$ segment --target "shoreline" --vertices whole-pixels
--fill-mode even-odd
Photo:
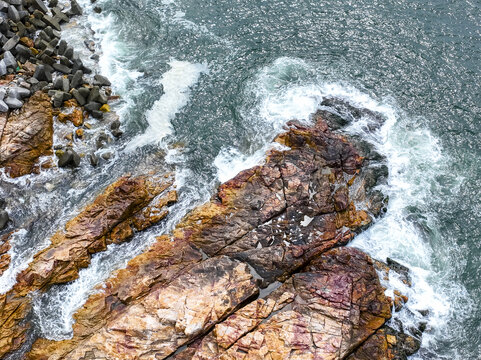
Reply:
[[[92,166],[97,166],[100,159],[95,153],[116,138],[121,136],[120,123],[116,115],[110,112],[108,107],[104,107],[110,102],[115,100],[109,92],[110,80],[98,75],[83,77],[89,73],[90,69],[82,67],[74,72],[74,66],[80,66],[79,62],[71,61],[72,67],[69,72],[64,66],[68,67],[68,62],[62,58],[70,59],[70,52],[73,59],[75,55],[75,50],[70,51],[67,44],[60,45],[61,40],[56,47],[58,57],[54,60],[58,61],[56,66],[50,65],[56,73],[48,75],[50,69],[47,67],[38,63],[35,71],[31,71],[31,77],[25,81],[16,81],[19,85],[23,83],[30,84],[27,80],[32,79],[41,80],[33,85],[37,85],[43,82],[49,82],[40,91],[48,94],[51,100],[51,106],[43,117],[47,119],[51,117],[52,127],[52,147],[55,152],[54,154],[58,159],[58,167],[64,167],[75,168],[88,157]],[[402,339],[402,337],[393,330],[384,329],[371,338],[375,344],[370,346],[382,346],[379,344],[389,344],[386,346],[395,346],[388,340],[392,336]],[[14,115],[19,111],[21,117],[30,107],[30,101],[34,96],[33,94],[30,98],[24,97],[25,101],[25,105],[17,111],[13,111]],[[58,133],[54,130],[58,130],[62,127],[61,123],[68,126],[63,130],[67,133],[59,142],[55,142],[54,136],[58,137]],[[84,146],[81,151],[76,150],[81,142],[88,142],[90,139],[92,148],[90,154]],[[358,355],[355,355],[353,350],[352,355],[349,359],[364,359],[362,350]],[[100,155],[103,160],[108,161],[112,155],[107,152],[103,152],[104,156]],[[45,37],[49,36],[50,30],[42,29],[44,35],[38,35],[46,41]],[[46,163],[40,164],[40,168],[45,168],[55,166],[53,163]],[[57,15],[57,22],[63,17],[56,10],[56,15],[52,17],[54,21]],[[110,134],[107,134],[100,129],[104,126],[110,129]],[[399,294],[397,301],[401,303],[407,301]],[[91,132],[91,121],[99,126]],[[185,351],[181,356],[179,351],[175,358],[184,359]],[[193,349],[198,350],[197,345],[188,348],[187,354]],[[41,22],[45,17],[40,17],[38,7],[36,14]],[[51,159],[56,159],[46,151],[41,154],[51,156]],[[5,122],[8,123],[11,113],[6,118]],[[48,60],[44,53],[39,56]],[[403,344],[406,338],[398,341]],[[31,167],[33,172],[37,171],[35,167]],[[37,160],[42,156],[40,155],[33,160]],[[29,63],[24,68],[30,68]],[[42,101],[46,102],[45,95]],[[47,104],[41,107],[48,108]],[[59,129],[54,127],[59,124]],[[356,351],[362,349],[359,346]],[[45,19],[51,22],[50,18]],[[51,82],[48,81],[51,75]],[[20,91],[18,96],[22,96]],[[55,56],[46,55],[54,58]],[[55,33],[52,33],[56,39]],[[68,56],[64,55],[66,51]],[[99,120],[105,117],[105,120]],[[375,341],[376,336],[379,338]],[[68,16],[66,12],[64,15]]]

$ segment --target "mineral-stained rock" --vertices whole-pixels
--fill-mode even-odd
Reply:
[[[11,259],[8,253],[9,249],[10,251],[11,246],[9,242],[9,238],[11,234],[8,234],[3,236],[0,240],[0,277],[8,267]]]
[[[5,119],[1,114],[0,125],[0,162],[0,167],[4,167],[9,175],[13,177],[23,176],[32,172],[39,157],[52,154],[53,134],[52,108],[48,96],[42,92],[38,92],[29,99],[18,113],[12,113]]]
[[[365,342],[351,355],[346,359],[351,360],[369,360],[373,359],[392,360],[407,360],[407,356],[411,355],[418,351],[420,346],[420,341],[409,335],[400,333],[386,326],[380,329]]]
[[[131,260],[126,268],[115,273],[87,301],[75,315],[72,339],[59,342],[38,339],[28,355],[28,359],[144,359],[165,358],[187,343],[194,341],[193,345],[175,355],[190,359],[196,354],[201,359],[225,358],[264,359],[266,354],[279,352],[282,356],[270,358],[313,358],[312,353],[324,354],[326,359],[345,357],[380,327],[390,315],[391,300],[385,297],[376,273],[368,256],[354,249],[330,249],[346,243],[372,219],[365,210],[357,210],[356,204],[368,209],[369,195],[363,194],[363,158],[354,147],[343,138],[330,132],[325,122],[320,117],[314,127],[306,127],[292,123],[290,129],[275,140],[286,148],[271,151],[264,164],[245,171],[221,186],[209,202],[193,210],[180,222],[171,235],[162,236],[144,253]],[[257,283],[262,287],[277,285],[276,280],[285,282],[269,296],[246,305],[232,315],[248,299],[258,292]],[[130,230],[120,225],[110,234],[129,234]],[[353,198],[362,199],[354,205]]]
[[[281,286],[264,299],[259,299],[242,308],[222,322],[216,325],[211,333],[176,356],[175,360],[186,359],[196,360],[233,359],[343,359],[380,328],[391,315],[391,301],[385,295],[369,256],[353,248],[338,248],[327,252],[314,260],[303,272],[295,274]],[[373,356],[371,359],[382,359]]]
[[[58,232],[52,237],[50,246],[37,254],[27,268],[17,276],[17,282],[13,289],[0,296],[0,356],[19,347],[25,339],[26,330],[29,325],[24,321],[31,308],[31,298],[27,295],[36,290],[44,291],[53,285],[68,282],[77,278],[79,269],[88,266],[92,254],[105,250],[108,243],[126,241],[133,235],[134,231],[139,231],[160,221],[168,214],[166,207],[177,200],[175,190],[168,191],[172,184],[172,176],[166,175],[165,177],[155,176],[123,177],[111,185],[77,216],[66,224],[64,230]]]
[[[209,255],[226,254],[247,262],[264,278],[270,281],[281,279],[308,261],[312,257],[334,246],[347,243],[353,236],[353,232],[369,224],[372,220],[365,210],[358,210],[350,198],[351,194],[346,185],[346,178],[356,181],[364,160],[352,145],[339,136],[331,133],[323,120],[319,118],[316,127],[309,128],[294,124],[290,130],[276,138],[277,143],[290,147],[285,151],[272,150],[264,164],[242,172],[233,179],[223,184],[210,202],[193,210],[179,226],[174,236],[188,239]]]

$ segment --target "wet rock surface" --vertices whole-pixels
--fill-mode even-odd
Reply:
[[[0,276],[5,272],[3,271],[7,270],[10,264],[11,257],[8,252],[10,250],[11,246],[9,240],[10,234],[8,234],[3,236],[0,240]]]
[[[289,130],[275,140],[285,146],[285,150],[271,150],[264,164],[245,171],[221,186],[209,202],[191,211],[177,226],[171,234],[162,236],[146,251],[129,262],[126,268],[112,274],[74,315],[73,338],[63,341],[37,340],[27,355],[28,359],[132,359],[155,358],[190,359],[343,359],[356,353],[391,317],[392,299],[385,296],[372,260],[359,250],[341,247],[373,220],[369,210],[371,196],[364,187],[364,174],[371,165],[345,138],[331,133],[323,118],[316,118],[316,125],[310,128],[291,122]]]
[[[40,157],[51,154],[53,141],[53,127],[52,108],[48,97],[45,93],[38,92],[28,100],[25,106],[17,113],[4,114],[0,115],[0,167],[4,167],[7,173],[13,177],[18,177],[31,173],[34,169]]]
[[[167,207],[177,200],[176,192],[172,187],[172,177],[167,176],[144,176],[136,177],[126,176],[113,183],[76,217],[68,222],[63,230],[59,231],[52,237],[50,246],[38,253],[26,269],[17,276],[17,282],[12,290],[0,296],[0,322],[2,326],[0,330],[0,356],[20,347],[26,338],[29,325],[27,318],[31,309],[31,293],[35,291],[47,291],[52,285],[69,282],[77,278],[80,269],[88,266],[92,254],[105,250],[108,244],[122,242],[130,239],[136,231],[140,231],[164,219],[168,213]]]
[[[351,360],[387,359],[385,360],[406,360],[408,356],[417,352],[420,347],[420,341],[411,336],[400,333],[387,326],[386,326],[378,330],[378,331],[373,335],[359,348],[351,355],[346,359]]]

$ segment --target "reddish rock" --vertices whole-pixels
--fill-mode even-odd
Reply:
[[[190,348],[176,355],[182,358],[214,358],[212,353],[229,358],[252,351],[252,358],[264,358],[264,352],[289,354],[293,351],[308,355],[316,351],[331,359],[340,354],[346,355],[382,326],[390,314],[391,300],[385,297],[369,257],[353,249],[327,251],[334,247],[345,244],[361,229],[370,223],[371,219],[367,212],[356,208],[356,204],[363,206],[370,196],[362,193],[363,157],[341,136],[330,133],[325,123],[320,118],[315,127],[309,128],[293,124],[290,130],[275,140],[290,149],[269,152],[265,164],[242,172],[233,179],[220,186],[211,201],[191,211],[177,226],[171,235],[162,236],[144,253],[131,260],[126,268],[115,273],[105,282],[76,314],[72,339],[59,342],[38,339],[27,357],[31,359],[164,358],[185,344],[198,338]],[[244,301],[257,293],[257,283],[264,287],[276,281],[285,281],[281,287],[265,299],[259,299],[241,308]],[[111,233],[112,240],[132,233],[131,229],[120,223]],[[291,275],[309,263],[308,267],[299,274]],[[355,203],[351,199],[354,195],[363,201]],[[202,353],[206,347],[211,352],[206,355]],[[253,275],[262,277],[254,282]],[[248,270],[247,263],[256,271]],[[226,288],[232,294],[227,297]]]
[[[275,141],[290,148],[284,151],[273,150],[268,154],[265,164],[242,172],[233,179],[223,184],[210,202],[192,211],[178,227],[174,234],[175,238],[185,238],[197,245],[208,255],[226,254],[247,262],[264,278],[270,282],[276,279],[281,280],[308,261],[314,256],[334,246],[345,244],[352,238],[355,231],[369,224],[372,220],[365,210],[358,210],[350,198],[350,191],[346,184],[346,178],[363,177],[359,173],[364,160],[354,147],[343,138],[330,132],[322,119],[318,119],[316,126],[308,128],[292,123],[289,131],[277,137]],[[344,189],[341,194],[339,187]]]
[[[327,252],[317,258],[302,272],[294,275],[265,299],[259,299],[239,310],[224,321],[216,325],[210,334],[177,355],[176,360],[183,359],[199,360],[230,359],[343,359],[379,329],[391,315],[391,301],[385,296],[370,258],[358,250],[351,248],[339,248]]]
[[[18,177],[31,173],[34,169],[39,157],[52,154],[53,134],[53,126],[52,109],[48,95],[41,92],[37,92],[31,97],[19,111],[11,112],[6,120],[4,115],[0,116],[0,167],[4,167],[7,173],[13,177]]]

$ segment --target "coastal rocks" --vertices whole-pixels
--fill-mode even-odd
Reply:
[[[56,116],[58,111],[64,111],[65,103],[74,98],[77,102],[78,109],[74,115],[75,119],[90,117],[94,122],[110,118],[104,114],[110,111],[109,103],[111,92],[111,82],[105,77],[99,74],[91,76],[92,70],[85,66],[78,53],[65,40],[61,40],[61,25],[70,21],[70,17],[82,14],[82,9],[76,1],[70,1],[70,5],[51,1],[47,7],[43,0],[14,1],[0,2],[0,6],[0,22],[0,113],[7,113],[22,108],[29,97],[40,90],[48,94]],[[75,149],[70,140],[66,146],[72,150],[62,153],[63,157],[60,161],[60,167],[78,167],[78,158],[74,152],[84,153],[89,151]],[[111,132],[116,139],[122,135],[122,130],[116,129]],[[77,139],[83,139],[82,130],[74,131]],[[83,125],[76,123],[77,127]]]
[[[80,157],[75,151],[71,149],[67,149],[59,158],[58,162],[58,166],[61,167],[77,167],[80,165],[80,161],[81,161]]]
[[[314,127],[304,127],[292,121],[288,130],[275,139],[283,148],[269,153],[264,164],[242,172],[221,186],[209,202],[191,211],[176,227],[171,235],[162,236],[144,253],[131,260],[126,268],[115,273],[90,297],[74,316],[73,338],[60,342],[38,339],[28,355],[29,359],[165,358],[196,338],[194,344],[174,356],[184,359],[246,358],[247,352],[252,351],[252,358],[265,358],[266,354],[278,352],[287,359],[290,353],[308,358],[313,351],[333,359],[345,357],[359,346],[390,318],[392,301],[385,296],[370,258],[358,250],[342,248],[329,250],[345,244],[359,231],[368,226],[372,219],[366,210],[358,210],[358,206],[367,208],[369,195],[361,196],[364,172],[364,160],[357,150],[342,137],[331,133],[323,118],[316,118]],[[210,285],[204,283],[206,265],[210,270]],[[273,293],[254,300],[259,291],[268,293],[277,288]],[[359,197],[366,202],[353,203],[353,197]],[[224,288],[233,294],[226,299]],[[119,233],[130,232],[119,227]],[[217,281],[225,285],[217,289]]]
[[[10,236],[10,234],[8,234],[3,236],[0,240],[0,277],[8,267],[10,264],[11,257],[8,253],[11,247],[9,240]]]
[[[65,229],[56,233],[51,239],[51,245],[37,254],[27,268],[17,276],[17,282],[13,289],[0,296],[0,350],[0,357],[20,347],[25,340],[29,324],[26,319],[31,309],[32,298],[28,295],[35,291],[45,291],[53,285],[68,282],[77,278],[80,269],[88,266],[92,254],[105,250],[109,243],[128,241],[135,231],[140,231],[164,219],[169,212],[166,208],[177,200],[176,192],[171,187],[173,182],[170,175],[165,176],[155,176],[123,177],[111,185],[77,216],[65,225]]]
[[[265,298],[261,298],[240,309],[224,321],[216,325],[211,333],[176,356],[175,360],[184,359],[201,360],[226,359],[343,359],[367,339],[391,317],[390,300],[385,296],[370,258],[358,250],[351,248],[339,248],[326,252],[314,260],[303,272],[295,274],[281,286]]]
[[[88,265],[92,253],[103,251],[109,243],[126,241],[131,236],[119,236],[118,228],[130,228],[129,232],[124,231],[122,235],[133,234],[133,230],[140,230],[151,225],[144,226],[145,221],[149,220],[151,216],[147,216],[145,220],[138,223],[134,221],[144,216],[143,210],[150,211],[150,206],[160,207],[159,211],[176,201],[175,192],[166,196],[165,201],[151,203],[157,195],[163,192],[173,184],[170,178],[163,179],[156,177],[151,178],[142,176],[137,178],[123,177],[111,185],[75,218],[68,222],[65,226],[65,231],[60,231],[51,238],[52,244],[35,256],[34,260],[26,270],[19,274],[15,288],[24,293],[40,288],[48,284],[56,284],[74,280],[78,276],[78,269]],[[168,214],[163,211],[163,216],[155,218],[158,222]]]
[[[77,349],[61,358],[66,359],[75,359],[86,358],[90,359],[107,358],[117,359],[164,358],[181,346],[204,332],[238,307],[244,302],[258,293],[258,288],[246,264],[222,256],[210,259],[193,266],[167,286],[156,288],[134,305],[130,306],[109,321],[103,328],[98,330],[90,337],[78,345]],[[37,359],[42,358],[41,354],[35,355]],[[28,357],[33,358],[33,351]]]
[[[44,93],[38,92],[30,98],[20,112],[8,115],[0,115],[0,166],[5,168],[7,174],[13,177],[23,176],[32,172],[39,157],[52,154],[53,136],[53,125],[52,110],[48,96]]]
[[[9,218],[8,212],[2,209],[0,209],[0,230],[3,230],[7,225],[10,219]]]
[[[345,244],[360,230],[371,222],[371,216],[364,210],[357,210],[357,204],[351,201],[351,187],[346,186],[346,177],[353,184],[361,181],[363,159],[354,147],[341,137],[330,132],[322,118],[318,118],[316,126],[308,128],[292,122],[289,131],[279,136],[275,141],[289,148],[285,151],[274,150],[268,155],[265,164],[242,172],[233,179],[223,184],[210,202],[193,210],[179,226],[173,236],[180,238],[186,238],[200,248],[208,255],[224,254],[247,262],[268,282],[284,279],[286,275],[305,264],[314,256],[333,247]],[[356,193],[363,190],[353,185]]]
[[[374,335],[373,335],[359,348],[351,355],[346,360],[369,360],[373,359],[394,360],[407,360],[408,356],[412,355],[418,351],[420,347],[420,341],[408,335],[400,333],[386,326],[378,330]]]

